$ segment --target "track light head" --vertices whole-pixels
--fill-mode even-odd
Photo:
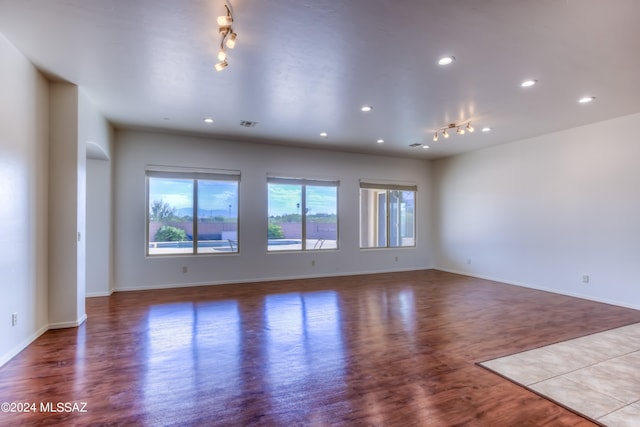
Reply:
[[[221,48],[218,53],[217,56],[218,60],[222,62],[226,61],[227,56],[226,53],[223,48]]]
[[[225,60],[220,62],[215,65],[215,70],[219,72],[226,68],[228,65],[227,61]]]
[[[231,11],[227,5],[225,5],[225,7],[227,11],[227,15],[218,16],[217,21],[217,22],[220,28],[221,27],[227,28],[231,26],[233,22],[233,18],[231,12]]]
[[[471,122],[468,122],[466,128],[467,131],[471,133],[475,130],[474,129],[471,125]]]
[[[234,48],[236,43],[237,35],[235,32],[232,32],[229,36],[226,41],[226,45],[229,49],[233,49]]]
[[[463,128],[459,127],[458,127],[456,131],[458,134],[462,135],[466,132],[465,131]]]
[[[444,129],[442,132],[443,137],[445,138],[449,138],[449,133],[448,135],[447,129]]]
[[[434,134],[433,141],[436,142],[438,141],[439,136],[437,130]]]
[[[230,27],[232,25],[233,21],[232,17],[229,15],[225,16],[218,16],[217,21],[219,27],[226,28]]]

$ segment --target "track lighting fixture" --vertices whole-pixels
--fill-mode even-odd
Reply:
[[[467,132],[473,133],[474,129],[471,125],[471,121],[467,121],[458,124],[452,123],[444,127],[439,129],[435,131],[433,138],[433,142],[438,141],[440,133],[445,139],[449,137],[449,130],[455,129],[457,134],[463,135]]]
[[[225,46],[230,49],[234,49],[238,35],[233,31],[232,24],[234,22],[232,14],[229,6],[225,5],[227,13],[228,14],[217,17],[217,21],[219,28],[219,32],[221,36],[220,47],[217,57],[220,62],[215,65],[216,71],[220,71],[228,66],[227,57]]]

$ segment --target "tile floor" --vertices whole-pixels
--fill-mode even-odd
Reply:
[[[484,362],[481,365],[568,408],[609,427],[627,426],[640,427],[640,323],[638,323],[516,354]]]

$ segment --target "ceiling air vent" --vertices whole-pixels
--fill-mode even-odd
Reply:
[[[240,123],[240,126],[248,128],[251,128],[256,126],[258,122],[242,120]]]
[[[419,147],[420,147],[424,144],[418,143],[413,143],[415,144],[411,144],[408,146],[414,148]]]

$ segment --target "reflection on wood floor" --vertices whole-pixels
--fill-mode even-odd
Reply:
[[[0,425],[220,425],[225,426],[270,425],[501,426],[594,425],[590,422],[482,368],[474,363],[640,321],[638,311],[431,270],[422,271],[122,293],[87,300],[88,321],[78,329],[51,330],[0,369],[0,402],[35,402],[38,410],[25,413],[0,413]],[[86,413],[42,411],[41,402],[86,402]]]

